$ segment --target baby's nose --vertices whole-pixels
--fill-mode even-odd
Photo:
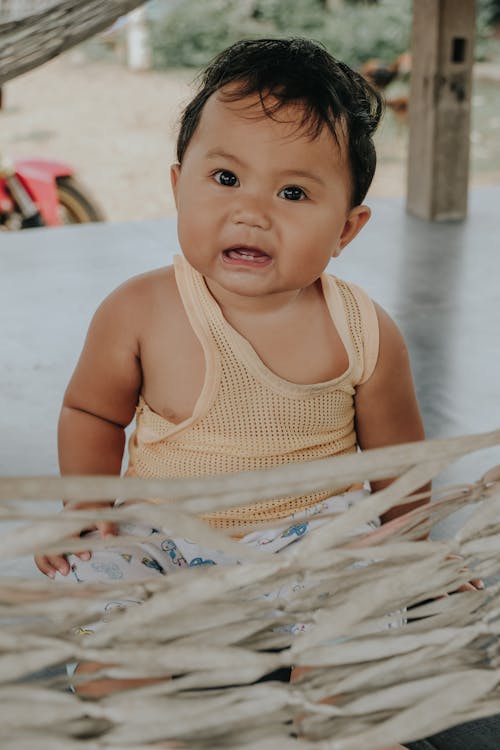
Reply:
[[[240,224],[255,228],[266,230],[271,227],[271,217],[268,203],[262,199],[248,196],[239,200],[232,213],[232,221],[236,224]]]

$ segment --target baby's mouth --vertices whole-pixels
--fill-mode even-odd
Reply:
[[[223,251],[223,254],[226,259],[238,262],[244,262],[262,264],[269,262],[271,259],[269,255],[260,249],[255,247],[245,246],[233,246]]]

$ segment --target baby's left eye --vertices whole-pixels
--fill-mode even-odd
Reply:
[[[290,201],[298,201],[303,200],[307,197],[303,189],[297,186],[287,186],[281,190],[278,196]]]

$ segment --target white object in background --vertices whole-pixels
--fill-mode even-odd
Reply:
[[[140,7],[128,14],[126,30],[126,48],[127,64],[129,68],[134,71],[143,71],[151,69],[151,55],[146,17],[144,8]]]

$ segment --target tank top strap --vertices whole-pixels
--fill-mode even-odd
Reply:
[[[183,256],[174,256],[174,266],[177,286],[187,314],[193,329],[203,345],[211,348],[214,352],[222,347],[223,351],[227,346],[227,339],[226,330],[228,326],[217,303],[210,293],[203,277],[197,270],[193,268]]]
[[[174,268],[177,287],[187,316],[193,330],[203,349],[206,370],[203,388],[195,408],[194,418],[198,418],[213,400],[216,394],[220,382],[221,372],[220,350],[219,350],[208,313],[209,302],[213,301],[207,289],[203,278],[182,256],[176,255],[174,259]]]
[[[209,322],[205,313],[204,294],[204,279],[190,265],[183,256],[177,255],[174,258],[174,268],[177,287],[186,313],[190,323],[195,333],[202,344],[207,340],[211,340],[211,332]]]
[[[325,297],[334,321],[345,344],[345,329],[347,329],[351,350],[347,353],[355,360],[351,376],[353,385],[360,385],[370,377],[375,367],[378,358],[379,340],[378,320],[374,304],[368,295],[357,285],[349,283],[331,275],[324,274],[322,278]]]
[[[361,288],[354,284],[349,284],[348,287],[356,302],[359,312],[361,324],[361,334],[363,354],[363,369],[360,380],[358,384],[366,382],[372,375],[378,360],[379,348],[379,325],[377,312],[373,301]]]

